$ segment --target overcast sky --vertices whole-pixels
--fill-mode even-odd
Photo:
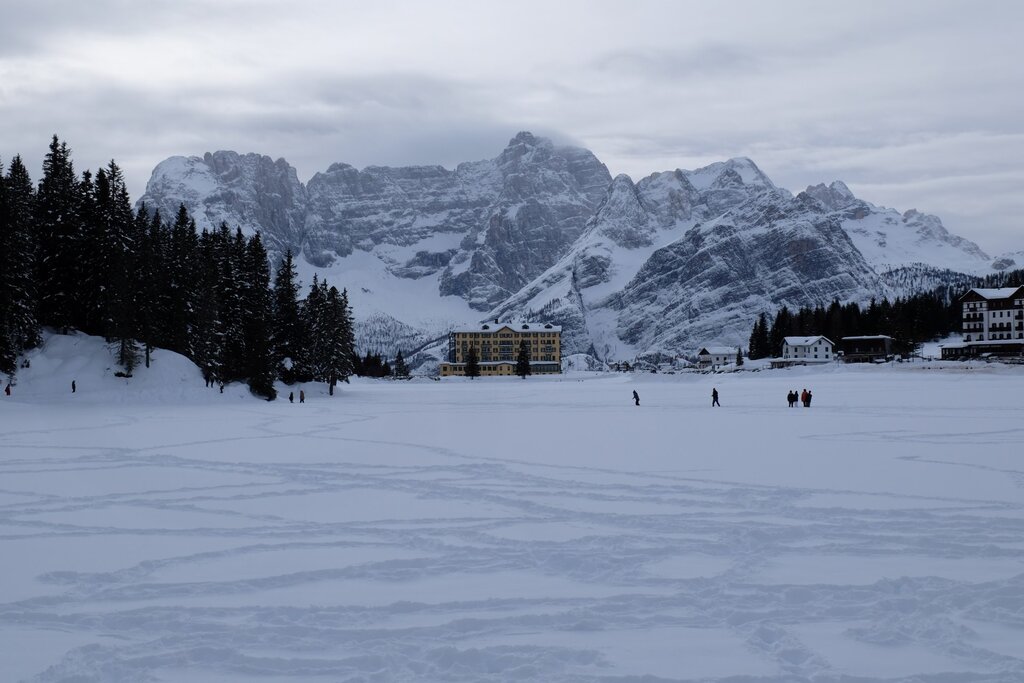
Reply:
[[[638,2],[514,1],[416,2],[313,0],[37,0],[5,3],[0,24],[0,161],[21,152],[35,180],[52,133],[69,142],[78,171],[99,166],[114,157],[125,170],[134,199],[141,195],[152,168],[165,157],[225,149],[287,158],[304,181],[336,160],[362,165],[444,164],[495,157],[519,129],[591,148],[613,174],[627,173],[637,180],[651,172],[696,166],[738,155],[750,156],[777,184],[797,191],[810,184],[842,178],[858,196],[877,204],[938,214],[951,231],[973,240],[990,253],[1024,249],[1024,65],[1024,2],[823,1]]]

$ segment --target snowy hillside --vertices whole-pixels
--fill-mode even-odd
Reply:
[[[9,398],[0,394],[0,539],[0,679],[33,683],[198,683],[364,681],[779,683],[1018,683],[1024,679],[1024,547],[1024,473],[1020,466],[1019,369],[994,365],[949,364],[808,368],[723,375],[573,374],[550,378],[392,382],[354,381],[331,397],[311,391],[305,405],[261,401],[205,389],[196,370],[163,353],[129,382],[105,375],[101,343],[70,337],[49,339]],[[787,408],[783,394],[806,387],[814,390],[813,408]],[[709,407],[712,385],[719,391],[723,408]]]
[[[836,181],[828,186],[821,184],[807,188],[806,192],[820,202],[829,211],[841,217],[843,227],[868,263],[879,272],[913,264],[924,264],[937,269],[976,274],[992,273],[992,258],[983,252],[976,244],[948,232],[938,217],[921,213],[912,209],[901,214],[895,210],[876,206],[855,197],[842,182]]]
[[[376,345],[434,338],[453,325],[497,317],[541,317],[565,326],[564,350],[621,359],[654,352],[688,353],[704,343],[745,344],[754,316],[777,308],[907,294],[915,287],[959,283],[965,274],[981,274],[1011,267],[1013,255],[993,260],[974,243],[949,233],[938,218],[912,210],[901,213],[860,200],[841,181],[811,186],[797,196],[777,186],[749,159],[741,157],[695,169],[656,173],[636,182],[624,175],[613,179],[590,151],[519,133],[495,159],[464,163],[451,170],[437,166],[356,168],[338,162],[303,185],[284,160],[227,152],[170,159],[157,166],[142,202],[167,214],[183,202],[207,228],[222,221],[263,232],[274,256],[289,247],[301,256],[296,263],[307,286],[315,274],[349,290],[358,324],[373,327],[359,338]],[[401,332],[382,332],[381,319],[391,319]]]

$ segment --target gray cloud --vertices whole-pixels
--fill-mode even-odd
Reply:
[[[993,251],[1024,248],[1013,233],[1020,205],[1015,188],[1024,142],[1020,35],[1024,34],[1024,6],[1008,2],[978,9],[964,2],[868,2],[845,6],[798,0],[775,6],[741,1],[720,6],[670,2],[525,2],[509,7],[461,1],[361,3],[306,0],[293,3],[182,0],[147,3],[102,0],[86,5],[52,0],[7,8],[0,29],[0,158],[21,152],[35,170],[54,131],[71,143],[78,168],[95,167],[114,157],[125,167],[133,194],[139,195],[152,167],[166,156],[224,149],[259,152],[290,160],[305,179],[337,160],[358,165],[443,164],[492,157],[521,128],[588,146],[616,173],[644,174],[741,155],[750,156],[777,182],[792,189],[840,177],[868,201],[939,214],[951,229]]]

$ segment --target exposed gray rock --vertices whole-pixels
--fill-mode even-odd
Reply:
[[[273,160],[267,156],[252,154],[241,155],[230,151],[220,151],[199,157],[172,157],[160,163],[154,170],[145,193],[139,201],[152,210],[159,210],[166,217],[173,217],[181,204],[185,205],[201,228],[215,229],[222,221],[251,233],[260,231],[268,250],[279,253],[290,247],[294,249],[302,242],[308,202],[306,189],[298,179],[295,169],[283,159]]]
[[[745,345],[753,318],[785,304],[792,307],[900,294],[924,285],[959,282],[963,272],[991,272],[992,260],[974,244],[948,232],[938,218],[912,210],[902,214],[858,199],[843,182],[814,185],[796,196],[777,186],[749,159],[740,157],[697,169],[654,173],[635,183],[623,174],[612,180],[605,166],[590,152],[520,132],[495,159],[460,164],[453,170],[432,166],[355,168],[338,162],[303,185],[286,161],[228,152],[167,159],[155,169],[142,201],[172,216],[182,201],[204,228],[222,222],[262,233],[272,255],[290,247],[305,263],[328,270],[357,296],[375,297],[377,309],[360,316],[360,346],[389,354],[389,345],[437,356],[432,347],[447,322],[462,316],[478,317],[527,318],[555,322],[563,326],[563,349],[607,359],[630,359],[639,354],[688,352],[706,343]],[[438,300],[438,313],[414,310],[417,320],[391,312],[398,291],[409,293],[411,280],[428,308]],[[995,261],[996,268],[1010,267],[1019,253]],[[345,281],[351,263],[356,279]]]

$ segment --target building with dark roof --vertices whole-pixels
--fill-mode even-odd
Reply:
[[[1024,287],[997,288],[973,288],[961,297],[963,343],[943,345],[941,350],[943,359],[1024,356]]]
[[[481,376],[514,375],[520,346],[523,341],[527,342],[530,353],[530,374],[556,374],[561,372],[561,358],[560,343],[561,327],[546,323],[498,323],[494,322],[454,329],[449,334],[448,360],[439,364],[439,375],[444,376],[464,376],[466,359],[470,348],[476,349]]]

